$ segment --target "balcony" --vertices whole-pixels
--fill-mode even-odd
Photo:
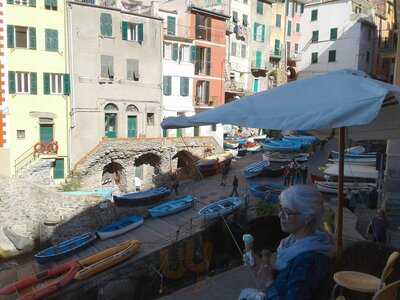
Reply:
[[[266,77],[267,72],[269,64],[267,62],[263,61],[259,62],[261,61],[252,60],[251,65],[251,73],[256,77]]]
[[[203,97],[196,96],[194,106],[200,108],[212,108],[214,104],[214,101],[207,98]]]
[[[229,80],[227,81],[225,81],[225,91],[227,92],[240,94],[244,94],[245,92],[245,84],[243,81]]]
[[[290,53],[288,56],[288,60],[293,61],[300,61],[301,59],[301,54],[299,53]]]
[[[185,41],[190,42],[194,39],[190,31],[190,28],[186,26],[179,26],[179,25],[173,30],[168,30],[168,28],[163,28],[163,33],[165,41],[166,40],[181,41]]]
[[[270,58],[275,59],[281,59],[282,54],[282,50],[280,49],[273,49],[275,50],[271,50],[270,53]]]

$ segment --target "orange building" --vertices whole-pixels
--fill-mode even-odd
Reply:
[[[225,57],[226,53],[225,48],[226,22],[229,18],[229,16],[214,11],[192,6],[188,8],[190,13],[189,19],[191,34],[195,46],[193,55],[195,59],[195,71],[193,83],[193,94],[194,106],[197,111],[210,107],[218,106],[224,104],[224,77]]]

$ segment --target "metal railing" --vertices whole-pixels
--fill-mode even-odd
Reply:
[[[256,60],[252,60],[251,65],[251,69],[260,70],[267,70],[268,68],[269,63],[265,61],[262,61],[260,62]]]
[[[245,84],[243,81],[229,80],[227,81],[225,81],[225,89],[226,91],[230,91],[245,92]]]
[[[270,50],[270,57],[276,57],[280,58],[282,55],[282,50],[280,49],[272,49],[274,50]]]

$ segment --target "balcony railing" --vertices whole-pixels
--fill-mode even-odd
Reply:
[[[211,69],[211,62],[207,61],[196,61],[195,64],[195,74],[198,75],[210,75]]]
[[[200,97],[196,96],[195,99],[195,106],[203,106],[201,107],[207,106],[211,106],[209,107],[213,106],[213,101],[209,99],[203,98],[205,97]]]
[[[270,51],[270,57],[277,58],[281,58],[282,54],[282,50],[280,49],[274,49]]]
[[[256,70],[267,70],[268,68],[269,63],[265,61],[261,61],[261,62],[256,60],[252,60],[251,65],[251,69]]]
[[[243,81],[227,80],[229,81],[225,81],[225,90],[228,91],[239,92],[244,93],[245,91],[245,84]]]
[[[301,54],[299,53],[289,53],[288,58],[288,60],[296,61],[300,61],[301,59]]]
[[[172,37],[189,39],[193,39],[194,38],[192,33],[190,32],[190,28],[187,26],[181,26],[179,25],[174,28],[174,30],[168,30],[165,23],[165,28],[163,28],[163,33],[165,37]]]

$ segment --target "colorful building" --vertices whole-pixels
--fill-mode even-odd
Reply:
[[[61,0],[27,1],[8,0],[6,6],[6,16],[7,48],[5,52],[7,59],[7,79],[8,83],[7,94],[7,136],[6,140],[8,168],[8,175],[17,175],[24,170],[36,164],[37,170],[41,172],[43,181],[49,183],[54,180],[63,179],[68,170],[69,163],[68,132],[70,80],[67,62],[68,52],[66,44],[66,33],[64,24],[66,2]]]
[[[275,86],[280,85],[286,82],[286,74],[285,67],[286,65],[285,58],[282,54],[282,50],[284,49],[285,37],[285,26],[286,14],[285,1],[280,0],[272,2],[272,14],[270,20],[270,56],[271,69],[272,69],[269,73],[269,83],[271,87]]]

